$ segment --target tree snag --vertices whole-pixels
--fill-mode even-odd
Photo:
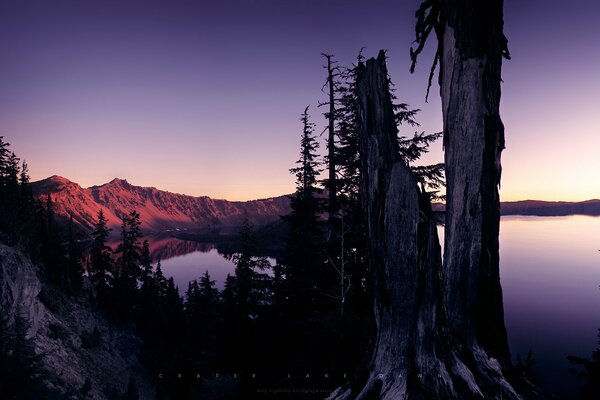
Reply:
[[[376,331],[368,367],[357,378],[350,388],[339,389],[331,395],[331,399],[495,399],[515,399],[520,398],[504,378],[503,364],[486,352],[486,348],[477,341],[464,342],[461,334],[455,335],[446,304],[448,279],[444,277],[439,241],[428,195],[420,190],[417,179],[399,153],[397,128],[395,123],[384,51],[376,58],[359,65],[357,82],[359,97],[361,175],[361,194],[366,216],[370,268],[372,280]]]
[[[500,203],[498,189],[501,173],[501,153],[504,148],[504,128],[499,112],[502,57],[507,54],[506,41],[503,32],[503,0],[484,2],[472,0],[455,0],[443,3],[445,15],[440,50],[440,87],[444,125],[444,142],[447,188],[444,261],[446,301],[451,329],[459,344],[468,348],[479,346],[499,361],[503,368],[510,366],[510,358],[504,321],[502,295],[499,276],[499,241]]]

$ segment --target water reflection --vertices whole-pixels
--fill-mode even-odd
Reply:
[[[174,278],[175,283],[178,287],[181,294],[184,294],[190,281],[198,278],[207,270],[208,270],[218,289],[222,289],[227,274],[233,274],[235,267],[233,263],[218,252],[215,244],[202,242],[183,240],[172,237],[162,237],[148,236],[143,239],[148,241],[152,260],[155,264],[160,258],[161,262],[161,267],[165,276]]]
[[[518,353],[524,356],[531,350],[534,354],[542,384],[549,390],[566,398],[577,398],[581,385],[569,370],[568,355],[589,355],[596,346],[598,326],[600,326],[600,292],[598,288],[600,280],[600,218],[584,216],[543,217],[531,216],[505,216],[501,218],[500,241],[500,272],[504,301],[505,319],[513,361]],[[443,240],[443,227],[439,235]]]
[[[191,280],[197,279],[208,270],[212,280],[214,280],[218,289],[223,289],[227,274],[234,274],[235,265],[219,251],[214,243],[209,243],[185,240],[169,237],[156,237],[148,236],[143,239],[148,240],[151,256],[154,263],[161,259],[161,267],[165,276],[174,278],[175,283],[178,287],[181,294],[185,293]],[[274,258],[268,258],[272,266],[275,262]]]
[[[159,259],[162,260],[167,260],[178,256],[182,256],[194,252],[208,253],[216,249],[216,246],[212,243],[207,243],[192,241],[182,240],[170,237],[149,237],[145,239],[148,240],[152,261],[155,262]]]
[[[223,288],[227,274],[234,274],[235,266],[231,261],[225,258],[214,248],[207,252],[199,251],[195,251],[166,259],[161,260],[162,269],[165,276],[172,276],[181,294],[184,294],[190,281],[199,278],[204,272],[208,270],[212,280],[215,280],[216,286],[220,291]]]
[[[598,288],[600,281],[600,218],[583,216],[550,217],[522,216],[504,216],[501,221],[500,246],[500,272],[504,296],[505,319],[511,350],[514,357],[518,354],[525,356],[529,350],[533,352],[542,384],[549,390],[566,398],[576,398],[582,384],[569,371],[568,355],[588,356],[596,347],[597,334],[600,323],[600,292]],[[234,265],[219,254],[214,245],[169,238],[148,238],[153,259],[161,258],[165,275],[173,276],[181,292],[185,291],[189,281],[198,278],[206,269],[216,281],[218,287],[222,289],[227,273],[234,273]]]
[[[569,399],[577,394],[581,385],[569,371],[568,355],[588,355],[596,347],[598,326],[600,326],[600,292],[598,288],[600,281],[600,218],[581,216],[555,217],[512,217],[503,217],[501,228],[501,276],[504,294],[506,324],[512,353],[526,354],[529,349],[533,350],[544,385]]]

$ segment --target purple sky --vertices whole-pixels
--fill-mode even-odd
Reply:
[[[133,183],[182,193],[232,199],[247,199],[293,192],[294,178],[287,172],[297,158],[300,129],[299,115],[309,103],[316,123],[323,124],[317,105],[324,76],[320,52],[335,53],[342,64],[350,64],[363,45],[367,56],[374,56],[380,48],[388,49],[390,70],[401,100],[423,110],[418,117],[425,131],[442,129],[438,90],[435,86],[428,104],[423,102],[432,53],[430,45],[414,75],[410,75],[408,50],[414,36],[414,13],[419,1],[265,0],[223,1],[0,0],[0,132],[29,163],[34,180],[58,173],[85,186],[107,182],[118,175]],[[506,0],[506,31],[513,60],[504,63],[502,113],[506,128],[507,148],[503,154],[504,172],[502,190],[503,199],[581,200],[600,196],[600,77],[600,26],[597,22],[600,8],[594,1],[549,2],[540,0]],[[426,161],[442,160],[441,143],[436,143]]]

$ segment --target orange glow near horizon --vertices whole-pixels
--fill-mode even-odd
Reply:
[[[154,2],[142,8],[131,2],[83,2],[78,7],[43,4],[29,7],[7,1],[1,7],[0,132],[19,156],[27,160],[34,181],[58,174],[85,187],[102,184],[118,176],[138,185],[196,196],[202,195],[233,200],[248,200],[292,193],[295,188],[294,178],[288,171],[298,158],[301,127],[298,116],[308,104],[317,136],[326,125],[317,103],[327,101],[321,88],[325,79],[320,53],[334,53],[340,66],[351,66],[363,45],[365,58],[375,56],[379,49],[388,49],[388,66],[398,100],[422,111],[416,117],[421,126],[400,128],[407,137],[415,131],[440,132],[442,120],[436,76],[428,104],[423,100],[435,46],[429,42],[413,75],[408,72],[411,64],[408,50],[414,39],[414,11],[421,2],[392,2],[384,8],[373,7],[367,2],[353,2],[352,6],[311,7],[303,2],[242,2],[231,10],[217,2]],[[570,3],[550,2],[544,5],[517,1],[505,3],[505,30],[512,58],[503,62],[501,114],[506,131],[506,149],[503,153],[502,200],[580,201],[600,197],[600,40],[600,27],[590,6],[576,7]],[[440,142],[436,142],[422,162],[435,163],[444,160]],[[338,19],[340,8],[348,15]],[[323,142],[319,153],[327,152]]]

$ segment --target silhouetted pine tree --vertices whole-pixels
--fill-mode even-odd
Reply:
[[[308,108],[307,106],[300,119],[303,125],[301,144],[300,158],[297,162],[298,166],[289,170],[296,176],[296,193],[291,196],[291,213],[283,218],[287,225],[288,229],[285,248],[283,254],[283,262],[286,281],[286,294],[292,314],[305,314],[316,305],[319,294],[319,280],[323,271],[324,259],[323,249],[324,239],[324,227],[320,218],[323,210],[323,202],[318,196],[322,191],[317,185],[317,179],[321,165],[316,152],[319,146],[314,134],[314,124],[309,121]]]
[[[356,64],[342,72],[343,82],[337,86],[339,105],[337,111],[337,144],[335,149],[336,163],[338,170],[339,203],[345,226],[344,260],[347,265],[346,272],[351,282],[349,292],[346,300],[358,306],[368,304],[368,284],[366,242],[363,211],[360,202],[359,183],[360,179],[358,98],[356,85],[357,67],[364,59],[360,52]],[[412,137],[403,136],[401,126],[418,127],[416,119],[419,110],[410,108],[407,103],[397,103],[397,97],[392,90],[391,95],[396,123],[399,129],[398,140],[400,154],[409,165],[418,178],[423,192],[428,192],[431,198],[441,198],[438,192],[444,185],[444,168],[443,163],[431,165],[415,165],[428,150],[430,144],[441,137],[441,132],[429,134],[416,131]],[[330,252],[330,256],[335,256],[332,262],[340,272],[342,263],[340,253]],[[393,87],[390,76],[387,83]]]
[[[82,265],[83,255],[74,237],[73,228],[73,217],[71,214],[69,221],[69,227],[68,248],[67,271],[67,282],[69,291],[73,294],[78,294],[81,290],[83,283],[83,267]]]
[[[20,171],[19,164],[19,158],[11,151],[8,158],[6,166],[6,177],[5,181],[6,185],[4,188],[5,193],[4,200],[4,207],[6,212],[4,221],[8,234],[9,232],[10,243],[16,243],[17,239],[16,234],[18,222],[18,212],[20,201],[21,193],[19,185],[19,175]]]
[[[10,245],[15,245],[26,251],[35,259],[40,255],[38,246],[41,240],[36,224],[35,211],[36,204],[31,192],[27,163],[23,162],[20,168],[19,159],[10,149],[10,144],[4,141],[4,137],[0,136],[0,240]]]
[[[0,393],[3,399],[30,400],[59,398],[57,394],[45,387],[43,383],[45,372],[39,365],[40,357],[35,351],[35,345],[27,336],[29,325],[25,317],[17,313],[10,327],[3,315],[0,319]]]
[[[168,346],[167,349],[168,354],[171,354],[179,356],[180,352],[184,350],[184,344],[181,339],[183,336],[183,302],[173,278],[169,277],[164,284],[164,296],[162,300],[163,315],[165,316],[164,329],[165,340]]]
[[[271,307],[272,311],[276,316],[280,316],[285,310],[286,301],[286,297],[284,277],[284,267],[278,262],[272,267],[273,271],[273,275],[271,287],[272,292]]]
[[[582,370],[574,370],[580,379],[585,380],[584,386],[581,391],[581,398],[584,400],[590,400],[600,398],[600,330],[598,330],[598,348],[594,350],[589,358],[585,358],[574,356],[569,356],[568,358],[570,362],[583,368]]]
[[[235,277],[230,274],[227,274],[224,285],[224,288],[221,294],[225,304],[233,306],[235,303]]]
[[[215,281],[211,279],[207,270],[199,280],[194,280],[189,283],[188,290],[186,294],[185,312],[186,320],[186,331],[188,335],[188,352],[194,358],[197,368],[203,371],[209,372],[216,367],[219,332],[221,325],[221,305],[219,292],[215,287]]]
[[[158,260],[156,269],[148,275],[145,279],[143,277],[140,292],[140,300],[139,309],[137,315],[137,326],[139,334],[144,340],[144,345],[142,355],[146,365],[153,371],[165,366],[160,364],[166,359],[166,352],[163,337],[163,328],[165,325],[166,317],[164,309],[164,298],[166,281],[162,271],[160,260]]]
[[[157,266],[155,271],[154,274],[154,280],[156,287],[157,293],[159,298],[163,296],[164,296],[164,289],[166,280],[162,271],[161,261],[160,258],[157,262]]]
[[[142,252],[142,274],[139,301],[139,308],[137,316],[138,329],[144,334],[152,330],[155,323],[157,309],[160,310],[160,292],[157,280],[157,275],[162,275],[162,271],[157,269],[157,274],[155,274],[152,268],[150,257],[148,249],[147,241],[144,241]],[[165,279],[162,276],[161,280]],[[160,269],[160,261],[159,266]]]
[[[13,244],[17,242],[18,236],[17,236],[21,195],[21,189],[19,183],[20,168],[19,165],[19,158],[10,149],[10,144],[4,141],[3,137],[0,135],[0,231],[8,236],[3,241]]]
[[[93,241],[90,253],[90,275],[96,291],[96,297],[98,304],[104,307],[108,307],[109,293],[111,284],[110,279],[113,269],[111,254],[112,250],[107,244],[108,237],[110,230],[107,226],[107,221],[102,210],[99,210],[94,228],[92,232]]]
[[[140,215],[134,210],[127,215],[123,217],[121,235],[122,241],[119,249],[121,253],[119,264],[119,269],[115,275],[112,296],[113,304],[112,308],[117,318],[122,322],[128,321],[131,316],[138,299],[138,279],[141,274],[140,269],[141,247],[138,239],[142,236],[140,228]]]
[[[64,252],[60,242],[60,236],[55,221],[53,201],[50,194],[47,194],[45,205],[39,208],[38,217],[38,221],[40,228],[40,238],[41,256],[44,267],[44,271],[49,281],[58,286],[64,288],[67,281],[67,275],[65,265]]]
[[[342,75],[342,82],[337,87],[339,100],[337,126],[336,125],[337,140],[334,154],[338,168],[339,208],[339,218],[343,220],[343,230],[340,226],[340,236],[333,248],[328,248],[330,266],[335,270],[337,283],[329,288],[330,294],[338,301],[340,312],[343,306],[346,311],[359,310],[364,314],[366,310],[370,310],[369,306],[366,239],[365,234],[364,215],[360,201],[359,183],[360,179],[358,100],[356,82],[356,65],[364,60],[360,52],[357,58],[357,64],[343,70]]]
[[[323,67],[327,72],[327,77],[323,89],[327,88],[326,94],[328,98],[327,102],[319,103],[319,106],[328,106],[328,111],[323,114],[328,121],[327,132],[328,130],[327,143],[327,155],[325,158],[328,173],[327,177],[324,181],[324,185],[328,193],[328,202],[326,207],[328,214],[328,232],[329,240],[335,240],[337,232],[338,226],[335,220],[338,209],[337,157],[335,157],[336,139],[336,125],[339,117],[337,107],[339,100],[338,95],[342,71],[335,60],[333,55],[322,53],[321,56],[325,59],[326,63]]]
[[[267,275],[263,272],[271,266],[266,257],[258,257],[254,256],[256,249],[256,239],[251,225],[247,217],[243,221],[239,234],[241,243],[241,251],[231,256],[232,261],[235,265],[235,299],[238,313],[242,319],[252,318],[260,314],[262,306],[266,304],[269,300],[269,288]]]
[[[142,283],[147,281],[151,278],[152,274],[151,255],[150,256],[149,244],[147,240],[143,241],[140,257],[141,271],[140,280]]]
[[[19,199],[17,213],[17,226],[15,227],[16,237],[16,242],[20,244],[27,252],[34,256],[37,249],[38,239],[38,233],[36,228],[35,213],[35,201],[31,190],[29,172],[27,163],[23,160],[19,177]]]
[[[9,143],[4,141],[4,136],[0,136],[0,182],[4,187],[5,183],[4,180],[7,175],[8,163],[9,155],[10,157]]]
[[[122,219],[122,228],[121,235],[122,241],[120,249],[121,255],[120,261],[121,273],[124,273],[131,281],[138,279],[140,276],[140,269],[141,253],[142,249],[139,240],[142,236],[141,229],[140,215],[134,210]]]
[[[237,370],[238,360],[236,356],[240,343],[236,341],[238,321],[236,309],[235,294],[235,285],[236,287],[235,277],[230,274],[227,274],[221,296],[223,303],[223,326],[220,343],[219,350],[222,362],[222,368],[228,371],[233,372]]]
[[[144,240],[142,247],[140,263],[141,263],[141,275],[140,280],[141,284],[140,289],[138,310],[137,317],[138,328],[142,331],[152,329],[154,314],[158,308],[159,304],[159,291],[154,276],[153,268],[151,262],[151,258],[148,241]]]

